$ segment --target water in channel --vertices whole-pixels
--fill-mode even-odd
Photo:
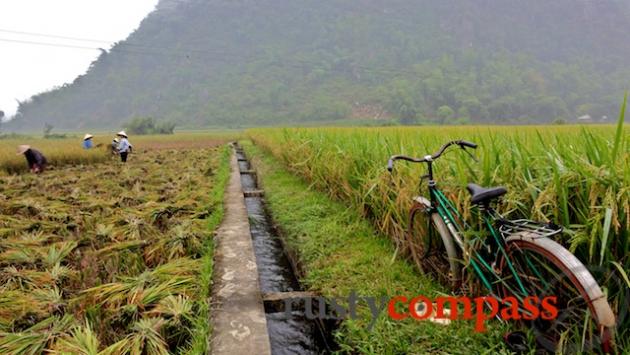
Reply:
[[[272,227],[271,220],[265,208],[263,198],[259,197],[245,197],[245,203],[247,208],[262,293],[300,291],[300,285],[294,273],[290,262],[286,255],[279,237]],[[324,332],[314,321],[306,318],[303,309],[293,309],[291,318],[287,318],[285,312],[267,311],[266,315],[268,332],[269,332],[272,354],[319,354],[328,352]],[[249,174],[241,174],[241,182],[244,191],[258,189],[255,175]],[[251,166],[242,153],[237,153],[240,171],[250,170]]]

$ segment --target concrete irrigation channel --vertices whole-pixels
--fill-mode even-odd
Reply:
[[[213,292],[213,332],[211,348],[213,354],[318,354],[330,352],[334,346],[331,340],[331,326],[317,319],[307,319],[304,309],[304,299],[316,299],[312,293],[303,291],[298,279],[296,263],[290,258],[265,206],[263,190],[259,189],[256,174],[241,147],[235,144],[231,165],[232,172],[226,196],[224,221],[218,231],[215,252],[215,270]],[[287,313],[286,304],[291,304],[291,309]]]

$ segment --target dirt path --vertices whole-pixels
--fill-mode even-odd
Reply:
[[[231,161],[231,174],[229,184],[225,196],[225,214],[216,239],[214,276],[212,317],[213,331],[211,348],[213,354],[270,354],[270,346],[264,309],[259,284],[258,274],[248,218],[240,178],[240,174],[236,156],[233,153]]]

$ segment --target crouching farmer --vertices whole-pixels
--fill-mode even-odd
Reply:
[[[82,148],[87,150],[93,148],[93,143],[92,141],[93,135],[89,134],[86,134],[84,137],[82,146],[84,147]]]
[[[18,145],[18,151],[17,155],[23,154],[27,161],[29,168],[32,173],[40,173],[44,171],[48,163],[45,157],[42,153],[37,150],[33,149],[28,145]]]

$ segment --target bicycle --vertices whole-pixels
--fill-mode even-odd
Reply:
[[[419,196],[414,198],[408,215],[407,244],[412,258],[422,272],[436,276],[439,281],[458,291],[462,285],[464,271],[472,269],[472,273],[491,295],[500,298],[511,296],[521,301],[527,296],[556,296],[559,317],[552,321],[533,320],[527,324],[537,332],[537,343],[551,351],[561,350],[573,353],[598,349],[607,353],[612,352],[615,321],[615,316],[600,287],[586,267],[572,253],[550,238],[561,233],[563,228],[554,224],[522,219],[510,220],[505,218],[490,205],[508,192],[504,187],[484,188],[473,183],[468,184],[467,189],[471,196],[471,202],[478,212],[484,233],[475,232],[455,206],[438,187],[434,177],[433,164],[450,146],[458,146],[474,159],[474,156],[465,148],[476,149],[477,144],[462,140],[445,143],[437,153],[418,158],[401,155],[391,156],[387,168],[392,173],[395,160],[427,164],[427,174],[420,178],[420,187],[424,180],[428,181],[429,197]]]

